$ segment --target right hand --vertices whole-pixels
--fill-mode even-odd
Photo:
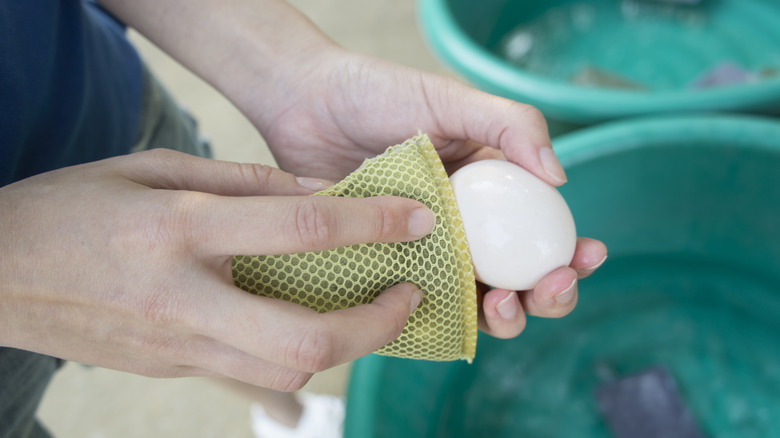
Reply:
[[[84,363],[150,376],[165,377],[200,375],[224,376],[276,390],[299,390],[313,373],[361,357],[396,339],[422,295],[411,283],[391,287],[370,304],[322,314],[295,304],[246,293],[233,285],[230,260],[234,254],[281,254],[328,249],[357,243],[411,241],[431,232],[434,213],[414,200],[392,197],[360,199],[309,196],[320,181],[296,179],[293,175],[263,165],[243,165],[201,159],[166,150],[155,150],[49,172],[0,188],[0,345],[24,349]]]

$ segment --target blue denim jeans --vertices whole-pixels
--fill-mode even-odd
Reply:
[[[21,350],[6,348],[0,348],[0,438],[43,438],[51,436],[35,419],[35,413],[45,390],[54,373],[61,363],[59,359]]]
[[[185,110],[179,106],[154,76],[144,67],[144,88],[141,106],[138,135],[135,143],[130,152],[135,152],[156,148],[167,148],[206,158],[212,158],[212,153],[208,141],[198,133],[196,120]]]
[[[36,419],[35,414],[47,386],[55,372],[62,363],[60,359],[25,351],[10,348],[0,347],[0,438],[47,438],[51,436]],[[137,140],[131,152],[163,147],[209,158],[211,157],[210,144],[197,133],[197,125],[193,117],[174,102],[171,97],[151,73],[144,69],[144,87]]]

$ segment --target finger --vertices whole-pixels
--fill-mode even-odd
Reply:
[[[187,337],[167,335],[155,341],[159,355],[155,360],[141,360],[135,357],[120,357],[121,367],[104,364],[112,368],[130,370],[135,373],[150,377],[166,378],[177,377],[225,377],[252,385],[282,391],[292,391],[301,389],[308,381],[313,374],[290,369],[252,355],[205,335],[194,335]]]
[[[272,362],[282,367],[305,373],[314,373],[358,358],[375,351],[398,337],[411,313],[419,304],[422,294],[415,286],[405,283],[393,287],[380,294],[372,303],[322,314],[302,306],[271,298],[250,295],[234,287],[212,300],[208,312],[201,313],[199,324],[214,338],[256,357]]]
[[[584,278],[590,275],[606,261],[607,257],[607,249],[604,243],[594,239],[582,237],[578,239],[574,255],[570,267],[576,270],[579,278]]]
[[[440,100],[431,95],[429,99],[436,113],[443,138],[469,140],[501,150],[507,159],[525,168],[540,178],[553,185],[557,186],[566,182],[566,175],[553,151],[546,122],[542,114],[534,107],[511,100],[498,97],[459,84],[450,86],[455,88],[452,93],[442,93]],[[459,102],[469,101],[468,107],[451,102],[453,97],[457,97]]]
[[[453,144],[446,150],[438,150],[439,153],[446,156],[445,168],[450,176],[462,167],[473,162],[489,159],[500,160],[506,160],[506,158],[500,150],[485,146],[472,141],[466,141],[465,143]]]
[[[127,171],[130,178],[139,183],[152,188],[201,192],[227,196],[252,196],[307,195],[332,185],[330,181],[312,178],[300,178],[272,166],[253,163],[236,163],[206,159],[166,149],[156,149],[133,154],[133,163]]]
[[[556,318],[563,317],[572,311],[576,305],[577,299],[577,273],[572,268],[562,267],[553,271],[542,279],[533,290],[520,293],[520,301],[528,314],[539,317]]]
[[[202,370],[189,373],[189,375],[218,376],[226,377],[255,386],[286,392],[300,390],[311,378],[312,374],[291,369],[249,354],[241,350],[206,337],[201,337],[207,340],[202,343],[194,353],[197,357],[192,361],[196,365],[193,370]]]
[[[300,197],[261,197],[241,198],[211,197],[183,204],[185,218],[177,221],[188,228],[186,234],[194,251],[217,256],[239,254],[255,255],[296,253],[316,251],[369,242],[397,242],[417,240],[433,231],[436,219],[432,211],[419,201],[398,197],[349,198],[318,196]]]
[[[490,335],[498,338],[507,339],[515,337],[523,331],[526,325],[526,317],[518,296],[517,292],[501,289],[493,289],[483,293],[481,311],[479,317],[479,329]]]

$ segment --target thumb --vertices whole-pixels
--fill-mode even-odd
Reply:
[[[125,176],[138,183],[155,189],[186,190],[226,196],[278,196],[307,195],[332,185],[330,181],[312,178],[300,178],[272,166],[254,163],[238,163],[206,159],[166,149],[156,149],[133,154]]]
[[[550,184],[557,186],[567,181],[564,171],[553,151],[545,119],[541,112],[532,106],[479,91],[457,82],[445,78],[449,82],[444,86],[433,84],[425,88],[432,90],[447,90],[451,92],[431,94],[429,100],[433,111],[438,115],[437,120],[447,120],[438,124],[439,136],[445,139],[458,139],[464,141],[471,141],[499,149],[509,161],[516,163]],[[461,103],[468,102],[468,106]]]

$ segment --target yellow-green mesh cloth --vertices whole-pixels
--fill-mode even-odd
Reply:
[[[361,167],[337,184],[314,195],[365,197],[388,195],[411,198],[426,204],[438,217],[433,232],[419,241],[402,243],[373,243],[356,245],[325,251],[273,256],[234,256],[232,265],[235,284],[246,291],[308,306],[320,313],[368,303],[389,287],[402,282],[410,282],[418,286],[424,294],[421,304],[411,316],[399,338],[378,350],[378,354],[398,357],[442,361],[461,359],[471,361],[475,355],[477,334],[477,310],[475,281],[464,229],[448,177],[436,152],[427,136],[421,134],[387,150],[382,155],[365,161]]]

